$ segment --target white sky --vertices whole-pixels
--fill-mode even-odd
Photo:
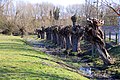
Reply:
[[[35,3],[39,3],[46,2],[51,3],[55,5],[61,5],[65,7],[69,5],[76,4],[84,4],[85,2],[85,0],[14,0],[16,1],[20,2],[19,1],[29,2],[34,4]],[[100,2],[102,1],[106,1],[112,3],[114,4],[115,3],[120,4],[120,0],[98,0]],[[87,1],[92,1],[93,2],[98,1],[96,0],[89,0]],[[113,2],[114,2],[114,3],[113,3]]]
[[[44,2],[53,3],[54,5],[58,5],[67,6],[73,4],[81,4],[85,3],[85,0],[15,0],[18,1],[23,1],[33,3],[40,3]]]

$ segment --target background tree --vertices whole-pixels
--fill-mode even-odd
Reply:
[[[59,17],[60,13],[59,15],[60,12],[60,8],[56,7],[55,6],[53,11],[54,21],[54,25],[57,24],[58,24]]]

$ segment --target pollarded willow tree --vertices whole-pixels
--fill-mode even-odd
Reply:
[[[72,48],[72,52],[78,52],[78,48],[80,51],[80,45],[78,45],[78,44],[82,38],[84,29],[82,29],[82,27],[78,25],[76,25],[76,19],[77,21],[76,14],[72,16],[71,19],[73,23],[72,29],[71,32],[71,36]]]
[[[98,51],[105,65],[106,64],[107,65],[115,63],[114,62],[114,61],[111,57],[107,51],[105,47],[104,37],[102,36],[104,36],[102,30],[100,28],[101,25],[103,25],[103,21],[96,19],[90,19],[88,20],[87,21],[87,25],[85,27],[85,34],[84,35],[86,39],[87,40],[91,43],[93,44],[91,45],[94,45]]]

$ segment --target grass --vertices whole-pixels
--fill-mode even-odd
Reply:
[[[61,65],[53,61],[53,60],[57,60],[56,58],[52,57],[51,56],[41,52],[37,51],[36,52],[33,48],[26,44],[24,40],[19,37],[11,36],[0,35],[0,80],[8,80],[12,79],[19,80],[86,80],[88,79],[84,77],[77,73],[70,71],[66,69]]]
[[[58,59],[63,61],[65,65],[66,64],[72,66],[70,67],[75,67],[73,68],[78,70],[81,66],[85,66],[88,65],[95,68],[95,69],[92,70],[96,76],[94,77],[95,79],[104,78],[103,76],[99,77],[99,75],[104,74],[108,76],[107,78],[113,77],[111,78],[116,79],[120,79],[120,75],[119,77],[120,73],[120,46],[118,46],[114,44],[114,46],[117,46],[115,47],[110,46],[112,47],[108,49],[110,54],[113,58],[115,58],[116,61],[114,65],[111,65],[105,66],[102,60],[99,56],[99,52],[98,54],[97,50],[95,54],[88,54],[91,53],[89,50],[91,49],[91,45],[84,41],[81,41],[81,46],[82,52],[88,51],[89,51],[87,55],[85,52],[85,55],[83,55],[79,57],[75,56],[69,56],[64,54],[66,53],[57,53],[53,54],[52,58],[53,57],[58,58],[55,60],[59,60]],[[35,41],[40,43],[42,42],[46,44],[44,45],[51,45],[53,44],[47,41],[33,38],[33,36],[31,37],[32,36],[28,36],[29,39],[33,39],[34,40],[30,42],[34,42]]]
[[[120,75],[120,45],[117,46],[112,48],[109,50],[109,51],[114,58],[116,59],[115,66],[112,67],[118,67],[116,69],[119,73]]]

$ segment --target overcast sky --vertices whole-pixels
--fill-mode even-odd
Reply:
[[[15,0],[18,1],[23,1],[33,3],[40,3],[44,2],[53,3],[54,5],[58,5],[67,6],[73,4],[81,4],[85,3],[85,0]]]
[[[85,0],[14,0],[16,1],[20,1],[29,2],[34,4],[35,3],[40,3],[44,2],[53,3],[55,5],[61,5],[66,7],[66,6],[74,4],[84,4],[85,2]],[[120,4],[120,0],[97,0],[100,2],[102,1],[106,1],[111,3],[116,2],[114,3]],[[98,1],[96,0],[90,0],[90,1],[94,2]],[[89,0],[88,0],[88,1],[89,1]]]

